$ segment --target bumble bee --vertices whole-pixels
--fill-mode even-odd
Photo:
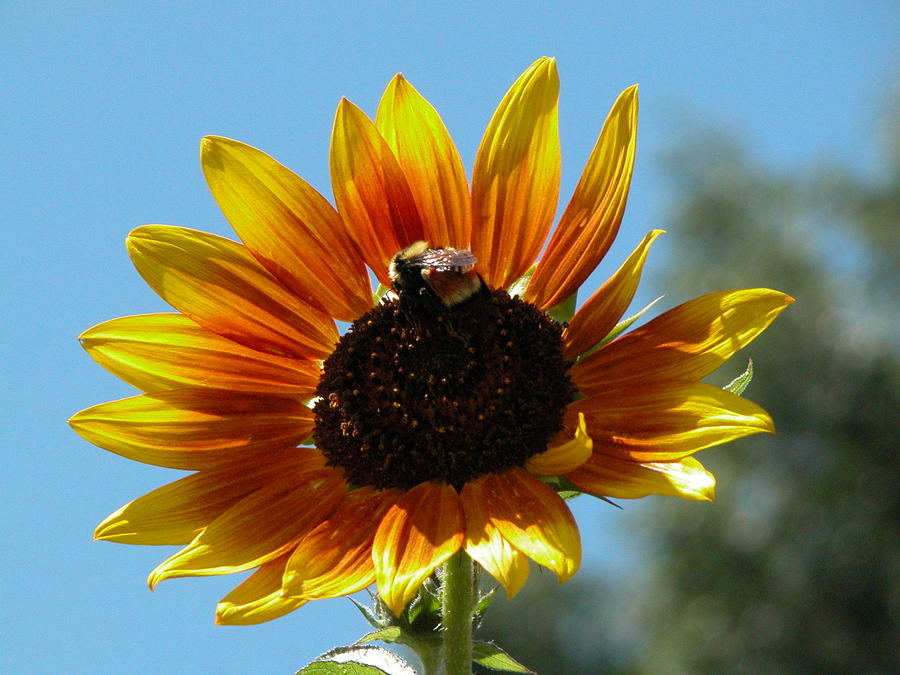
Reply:
[[[419,241],[403,249],[394,256],[389,267],[390,280],[404,311],[414,313],[428,310],[454,307],[488,292],[480,276],[474,269],[477,259],[468,249],[430,248],[427,242]]]

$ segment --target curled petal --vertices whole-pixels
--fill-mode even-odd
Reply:
[[[645,236],[643,240],[623,264],[582,306],[572,319],[564,332],[564,357],[573,360],[596,345],[610,333],[631,303],[640,281],[643,266],[652,243],[664,230],[653,230]]]
[[[470,201],[468,183],[459,153],[438,113],[402,75],[398,74],[391,80],[380,102],[376,117],[376,126],[392,149],[406,177],[418,210],[422,218],[425,238],[434,247],[468,248],[470,235]]]
[[[273,277],[252,257],[243,245],[215,235],[185,228],[157,225],[138,227],[130,233],[127,242],[129,253],[140,275],[164,300],[208,330],[253,349],[280,356],[317,359],[327,357],[338,338],[336,326],[329,316],[300,300]]]
[[[566,209],[526,290],[525,299],[545,310],[556,305],[575,293],[603,258],[616,236],[624,213],[634,165],[637,127],[638,100],[636,84],[621,93],[610,112],[571,200]]]
[[[560,149],[558,131],[558,104],[559,82],[555,60],[541,57],[519,77],[503,98],[489,123],[476,156],[472,182],[472,250],[479,259],[479,270],[486,282],[494,288],[506,288],[525,273],[537,257],[552,223],[557,204],[560,176]]]
[[[323,196],[302,179],[268,155],[248,145],[223,137],[205,137],[201,144],[201,162],[210,190],[231,225],[253,255],[270,273],[305,302],[330,315],[345,321],[353,321],[371,308],[371,289],[363,261],[336,211]]]
[[[712,501],[714,497],[715,479],[695,458],[687,457],[677,461],[641,463],[595,454],[591,459],[566,477],[581,490],[599,497],[608,497],[625,499],[640,498],[655,494],[681,497],[686,499]]]
[[[98,363],[121,379],[146,392],[154,392],[185,387],[211,388],[235,392],[261,393],[308,398],[314,394],[321,368],[311,360],[281,357],[251,349],[206,330],[184,315],[169,313],[160,313],[125,317],[104,322],[84,332],[79,338],[83,347]]]
[[[696,382],[664,382],[649,385],[617,388],[571,403],[567,415],[572,424],[575,415],[583,412],[595,451],[637,461],[667,461],[681,458],[699,450],[755,433],[774,432],[772,420],[764,410],[750,401],[708,384]]]
[[[465,551],[503,586],[509,599],[513,598],[525,584],[529,575],[529,569],[527,558],[510,544],[501,534],[491,521],[488,515],[483,488],[484,478],[479,478],[466,484],[460,494],[466,522]]]
[[[285,555],[264,564],[249,577],[221,600],[216,606],[216,625],[254,625],[278,618],[306,604],[308,600],[283,596],[281,592],[281,582],[284,569],[289,555]]]
[[[490,474],[485,477],[482,487],[489,520],[507,541],[531,559],[555,572],[561,583],[574,575],[580,565],[581,557],[580,535],[574,518],[566,505],[556,492],[536,478],[518,467],[499,474]]]
[[[585,419],[583,414],[578,414],[577,425],[575,429],[574,437],[567,440],[563,439],[552,445],[544,452],[529,458],[526,462],[526,469],[530,472],[537,475],[552,476],[561,475],[573,470],[591,456],[593,448],[593,442],[587,431]]]
[[[682,304],[608,344],[593,354],[577,362],[570,371],[574,383],[583,394],[590,394],[626,385],[645,385],[660,380],[698,380],[719,367],[737,351],[748,344],[768,326],[794,298],[766,288],[711,293]]]
[[[376,533],[372,552],[379,594],[394,614],[399,615],[407,604],[416,594],[423,581],[439,566],[459,550],[463,544],[465,524],[459,497],[454,488],[448,485],[426,482],[418,485],[407,492],[389,509]]]
[[[254,492],[227,510],[215,520],[187,546],[154,569],[148,580],[151,589],[164,579],[175,577],[220,575],[243,571],[275,559],[292,550],[303,536],[332,514],[346,491],[346,484],[337,472],[331,469],[309,472],[284,472],[282,478]]]

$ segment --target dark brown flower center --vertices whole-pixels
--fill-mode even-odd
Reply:
[[[315,439],[331,464],[342,467],[352,484],[407,488],[428,480],[446,482],[458,488],[477,476],[521,465],[531,456],[545,450],[549,439],[561,430],[564,411],[574,392],[562,354],[561,326],[534,306],[499,290],[428,315],[410,315],[395,301],[384,303],[354,322],[325,363],[317,394]]]

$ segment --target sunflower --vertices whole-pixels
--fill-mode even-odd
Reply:
[[[768,289],[717,292],[692,300],[612,340],[634,295],[648,250],[661,231],[651,231],[609,280],[573,313],[576,292],[610,247],[625,209],[635,153],[637,88],[626,88],[610,111],[583,174],[541,257],[557,206],[560,176],[557,104],[559,85],[554,59],[540,58],[519,77],[499,104],[480,144],[469,185],[459,154],[435,109],[399,74],[388,84],[373,121],[346,99],[338,105],[331,142],[330,165],[336,208],[305,181],[259,150],[225,137],[203,139],[201,161],[211,191],[242,243],[178,226],[148,225],[130,232],[127,248],[141,276],[178,312],[130,316],[101,323],[80,336],[94,360],[145,394],[92,407],[73,416],[71,424],[87,441],[132,460],[193,472],[121,507],[98,525],[95,538],[123,543],[183,546],[150,573],[150,587],[169,577],[215,575],[256,570],[217,605],[218,623],[245,624],[271,620],[316,599],[348,595],[375,583],[386,605],[398,615],[436,568],[463,549],[513,596],[527,580],[530,558],[565,581],[577,571],[581,556],[579,531],[560,491],[571,488],[603,498],[634,498],[657,494],[712,500],[714,479],[691,454],[745,435],[773,431],[771,418],[755,404],[700,380],[765,329],[792,298]],[[434,251],[472,250],[479,291],[429,312],[409,312],[391,288],[390,262],[409,245]],[[373,296],[369,270],[381,285]],[[334,320],[351,324],[342,336]]]

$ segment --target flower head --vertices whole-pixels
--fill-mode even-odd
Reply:
[[[375,583],[386,604],[398,615],[434,569],[463,548],[513,595],[526,583],[529,558],[566,580],[577,571],[581,556],[578,526],[557,490],[574,488],[600,497],[635,498],[656,493],[711,500],[715,479],[691,456],[698,450],[773,428],[770,417],[754,403],[699,381],[759,334],[792,299],[769,289],[720,292],[694,299],[615,339],[609,339],[634,296],[646,255],[659,230],[649,233],[613,276],[572,315],[575,293],[609,249],[623,216],[634,161],[637,87],[626,89],[613,106],[577,187],[539,260],[557,205],[560,172],[555,61],[544,58],[534,63],[510,88],[487,127],[469,184],[458,153],[435,109],[399,74],[387,86],[374,122],[346,99],[338,106],[330,150],[335,207],[305,182],[266,154],[236,141],[212,136],[202,141],[202,165],[211,190],[242,243],[190,229],[155,225],[136,228],[127,241],[137,271],[178,313],[129,316],[95,326],[80,337],[91,357],[145,394],[87,409],[71,418],[73,428],[92,443],[133,460],[194,472],[123,506],[99,525],[96,538],[126,543],[184,545],[150,574],[150,587],[167,578],[257,570],[218,604],[220,623],[256,623],[280,616],[314,599],[347,595]],[[373,301],[369,269],[382,284]],[[334,319],[352,323],[341,337]]]

